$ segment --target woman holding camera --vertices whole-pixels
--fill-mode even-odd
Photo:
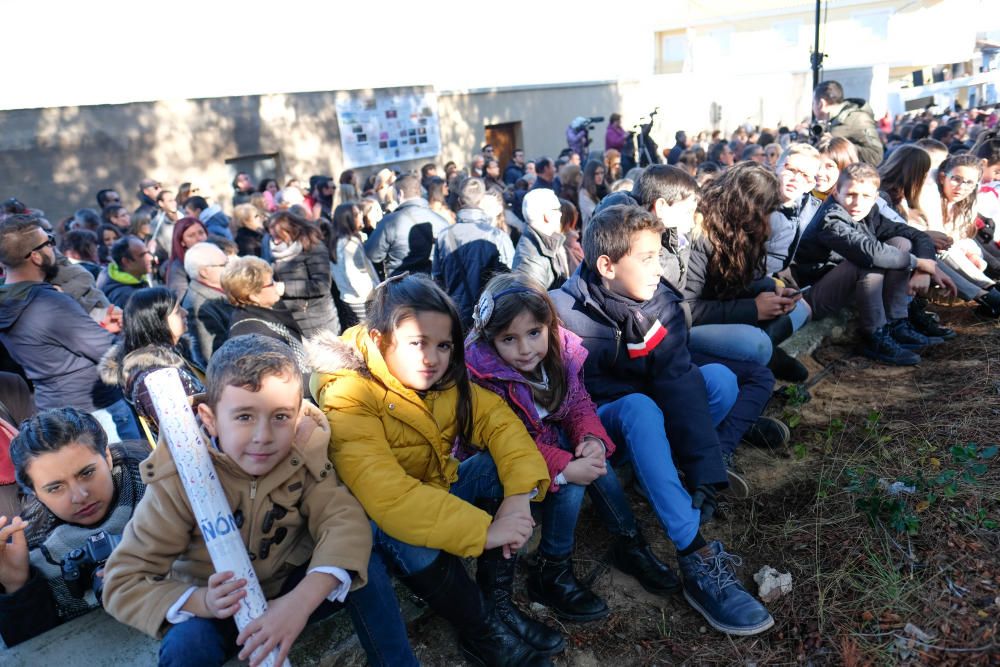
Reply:
[[[92,558],[122,533],[144,491],[139,466],[150,450],[138,442],[108,444],[105,432],[93,416],[72,408],[47,410],[25,421],[9,449],[18,484],[27,495],[21,516],[0,518],[0,636],[6,646],[16,645],[97,607],[93,584],[100,581],[98,571],[103,562]],[[80,547],[84,552],[73,555],[79,580],[65,580],[62,566],[70,554]]]

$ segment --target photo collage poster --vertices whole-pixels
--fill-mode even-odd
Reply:
[[[345,169],[437,156],[441,147],[436,93],[396,94],[378,91],[366,93],[356,93],[348,99],[337,101],[336,106]]]

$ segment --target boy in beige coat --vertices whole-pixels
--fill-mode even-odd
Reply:
[[[233,572],[215,572],[205,543],[167,446],[159,446],[140,468],[148,489],[105,569],[104,608],[120,621],[162,639],[160,665],[221,665],[241,647],[239,659],[247,659],[259,648],[254,665],[278,647],[281,661],[308,621],[328,616],[345,600],[371,664],[415,664],[403,627],[385,623],[386,604],[398,608],[384,565],[370,558],[372,533],[362,507],[338,480],[326,455],[331,433],[323,412],[302,401],[302,379],[292,350],[277,340],[255,335],[232,338],[211,358],[206,381],[206,400],[197,409],[207,433],[216,439],[209,452],[270,607],[239,634],[232,618],[245,595],[245,579],[233,579]]]

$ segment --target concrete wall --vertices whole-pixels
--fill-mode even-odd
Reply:
[[[280,154],[281,177],[306,179],[312,174],[340,174],[342,159],[335,107],[336,96],[348,93],[334,91],[205,99],[0,111],[0,197],[17,196],[30,206],[43,209],[54,222],[81,207],[96,207],[95,192],[109,186],[122,192],[126,205],[133,206],[137,181],[146,176],[160,180],[170,189],[187,180],[197,184],[205,196],[218,200],[227,210],[230,205],[232,170],[224,160],[255,154]],[[441,93],[439,102],[443,152],[434,160],[440,164],[451,159],[464,166],[483,143],[485,125],[521,121],[523,145],[530,156],[556,155],[565,144],[564,131],[569,121],[576,115],[607,115],[620,106],[617,83],[589,84]],[[401,170],[417,169],[426,159],[391,164]],[[595,148],[603,148],[603,124],[595,132]],[[361,170],[361,179],[379,167]],[[416,89],[396,88],[403,94]]]

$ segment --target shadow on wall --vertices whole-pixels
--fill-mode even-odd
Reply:
[[[225,160],[247,155],[280,154],[285,173],[274,175],[306,182],[311,174],[338,175],[343,165],[335,103],[338,95],[369,94],[373,91],[327,91],[321,92],[55,108],[0,111],[0,182],[5,185],[0,197],[16,196],[29,206],[42,209],[54,223],[83,207],[96,208],[95,192],[103,188],[116,188],[130,210],[138,206],[137,183],[144,177],[155,178],[174,191],[181,182],[193,181],[205,196],[230,210],[233,172]],[[608,115],[621,105],[617,84],[440,94],[439,109],[442,149],[440,155],[387,165],[401,171],[417,170],[429,160],[441,166],[449,159],[466,168],[484,140],[485,125],[521,121],[523,142],[529,158],[557,154],[565,145],[565,127],[576,115]],[[593,131],[593,148],[603,150],[603,123]],[[361,181],[385,165],[376,165],[357,169]],[[392,92],[402,94],[417,88],[399,88]]]

